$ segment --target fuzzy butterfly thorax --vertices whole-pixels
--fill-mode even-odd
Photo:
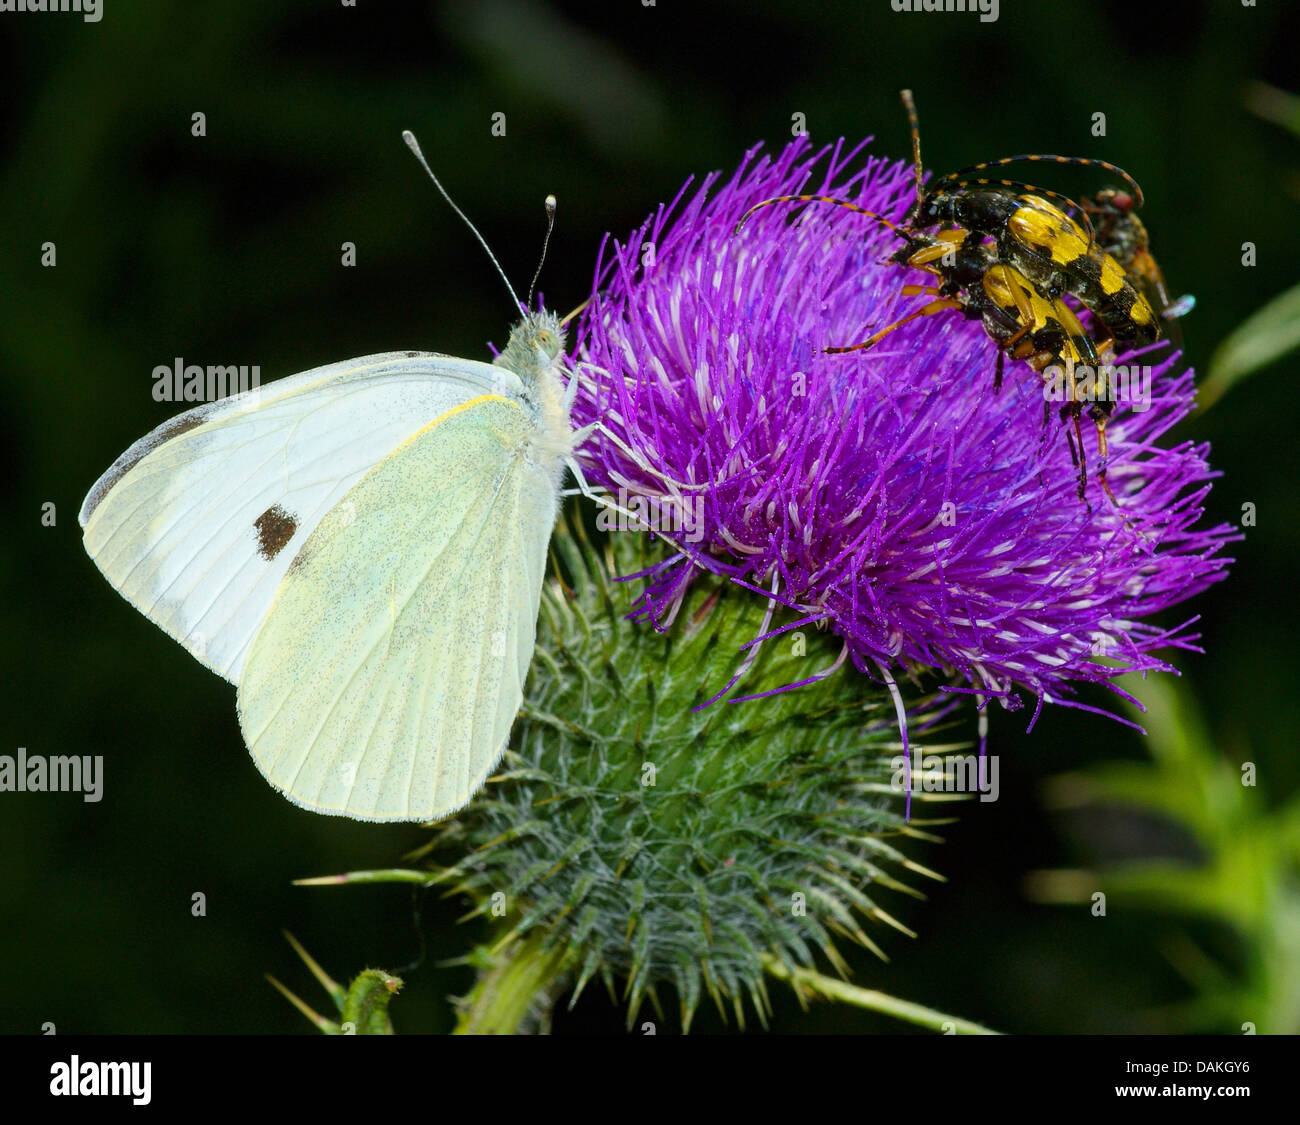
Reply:
[[[564,354],[565,332],[557,315],[547,310],[527,314],[512,330],[506,346],[494,363],[518,375],[523,385],[524,398],[533,409],[538,428],[534,449],[538,459],[547,461],[558,486],[563,474],[563,461],[572,455],[573,443],[571,422],[560,373]]]

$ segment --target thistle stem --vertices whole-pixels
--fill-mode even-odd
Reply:
[[[566,951],[562,944],[543,950],[543,935],[539,933],[511,944],[504,950],[492,955],[492,966],[481,973],[459,1014],[454,1034],[513,1034],[530,1032],[547,1023],[551,1006],[565,984],[564,966]]]

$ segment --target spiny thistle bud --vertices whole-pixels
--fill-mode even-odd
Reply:
[[[663,633],[625,620],[627,595],[613,576],[642,570],[663,552],[646,534],[614,534],[601,550],[562,522],[553,541],[572,589],[553,584],[544,594],[537,649],[525,704],[505,767],[469,808],[438,829],[438,852],[462,857],[441,879],[476,899],[474,914],[503,917],[494,945],[545,934],[529,955],[541,957],[560,946],[556,969],[574,977],[576,996],[595,973],[611,986],[625,980],[630,1021],[644,995],[666,984],[674,987],[686,1027],[706,991],[720,1004],[749,998],[761,1015],[766,1009],[762,957],[770,953],[791,968],[810,966],[817,949],[838,968],[837,936],[877,949],[862,919],[899,926],[880,904],[880,891],[916,893],[899,875],[924,872],[899,846],[920,830],[904,821],[898,795],[891,792],[891,760],[900,747],[894,709],[887,695],[856,677],[837,676],[751,704],[702,706],[731,675],[739,651],[762,627],[765,603],[728,582],[705,578],[685,595],[674,629]],[[809,661],[832,664],[838,645],[827,634],[810,629],[760,649],[745,679],[760,691],[787,685]],[[927,728],[943,711],[932,698],[914,711],[914,721]]]

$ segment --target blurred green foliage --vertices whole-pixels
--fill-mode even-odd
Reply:
[[[127,445],[174,412],[151,398],[153,366],[173,361],[258,364],[268,380],[327,361],[406,346],[485,356],[487,340],[503,341],[512,310],[480,251],[427,183],[398,138],[409,127],[518,285],[530,276],[540,247],[545,193],[560,198],[559,223],[541,286],[551,307],[567,310],[587,296],[602,234],[627,232],[689,176],[734,166],[751,144],[782,145],[798,112],[818,141],[875,134],[874,152],[908,155],[898,89],[916,91],[928,164],[941,170],[1024,150],[1104,156],[1133,171],[1149,196],[1143,216],[1172,290],[1199,298],[1183,329],[1198,369],[1230,331],[1297,280],[1296,146],[1286,133],[1245,107],[1251,82],[1285,86],[1300,15],[1294,8],[1207,0],[1177,6],[1069,0],[1050,6],[1005,4],[993,25],[972,15],[894,14],[886,3],[690,5],[519,0],[366,3],[107,4],[100,24],[62,14],[0,16],[0,59],[9,95],[0,106],[0,193],[6,218],[0,261],[0,473],[4,752],[105,754],[106,798],[94,806],[71,796],[0,796],[1,1031],[215,1031],[303,1032],[308,1026],[261,978],[291,979],[298,964],[277,935],[286,927],[343,976],[381,964],[407,981],[394,1013],[402,1032],[451,1028],[446,995],[467,990],[472,971],[439,963],[464,951],[472,935],[453,923],[462,906],[407,887],[291,888],[293,877],[389,865],[423,833],[312,817],[267,787],[240,744],[232,693],[109,590],[81,550],[75,512],[87,487]],[[1021,716],[993,715],[993,751],[1003,756],[1001,801],[972,808],[925,860],[951,882],[902,918],[920,937],[892,941],[889,965],[857,959],[854,982],[1015,1032],[1134,1030],[1153,1008],[1182,1013],[1170,1029],[1204,1024],[1195,1006],[1218,992],[1169,961],[1164,914],[1113,909],[1106,920],[1026,900],[1023,874],[1099,860],[1039,805],[1040,779],[1107,761],[1144,761],[1155,745],[1097,716],[1049,710],[1028,737]],[[1192,605],[1207,655],[1178,655],[1188,690],[1223,746],[1250,746],[1260,774],[1239,831],[1266,831],[1300,787],[1300,694],[1294,687],[1298,602],[1291,592],[1299,514],[1291,352],[1167,439],[1209,441],[1222,478],[1209,499],[1210,519],[1240,521],[1244,503],[1258,512],[1229,579]],[[774,990],[776,1031],[899,1030],[889,1019],[822,1004],[806,1012]],[[554,1028],[622,1032],[620,1008],[593,991]],[[1127,854],[1197,855],[1191,841],[1147,823],[1126,829]],[[1271,844],[1246,852],[1240,893],[1266,882]],[[1055,188],[1088,190],[1088,172],[1070,169]],[[357,268],[339,268],[342,242],[357,244]],[[40,266],[44,242],[57,244],[57,268]],[[1258,245],[1258,265],[1241,267],[1244,242]],[[490,134],[493,112],[507,114],[506,137]],[[193,113],[206,114],[206,137],[191,136]],[[207,895],[206,916],[190,913],[195,891]],[[1091,135],[1096,112],[1106,114],[1106,137]],[[56,526],[40,522],[45,502],[56,504]]]
[[[1219,344],[1211,357],[1206,377],[1199,388],[1202,408],[1207,408],[1239,380],[1294,352],[1300,345],[1300,284],[1281,293],[1251,315]],[[1274,121],[1300,137],[1300,98],[1263,83],[1252,83],[1247,89],[1246,104],[1263,119]]]
[[[1220,749],[1188,691],[1163,680],[1145,682],[1128,676],[1124,687],[1143,696],[1151,762],[1110,761],[1050,780],[1047,803],[1059,809],[1107,811],[1110,817],[1087,816],[1075,826],[1082,839],[1114,834],[1117,819],[1150,818],[1181,836],[1187,847],[1174,854],[1145,850],[1111,855],[1096,871],[1048,872],[1030,879],[1038,899],[1086,902],[1099,890],[1108,898],[1107,910],[1148,913],[1160,948],[1191,991],[1187,998],[1137,1015],[1142,1030],[1152,1032],[1187,1030],[1239,1034],[1247,1023],[1261,1034],[1300,1034],[1300,794],[1274,810],[1264,804],[1269,785],[1248,747]]]

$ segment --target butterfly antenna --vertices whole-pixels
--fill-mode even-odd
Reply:
[[[440,193],[455,212],[465,223],[482,247],[505,284],[517,309],[527,311],[519,300],[505,273],[484,238],[470,220],[452,199],[431,169],[420,148],[419,144],[411,131],[403,130],[402,137]]]
[[[539,278],[545,261],[550,239],[554,226],[557,202],[555,196],[548,194],[544,202],[547,215],[547,229],[539,261],[528,290],[527,308],[531,309],[536,285]]]

